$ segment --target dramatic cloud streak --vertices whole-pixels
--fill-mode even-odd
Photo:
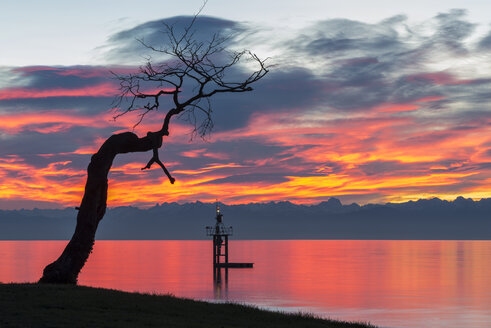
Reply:
[[[115,94],[114,86],[108,82],[103,84],[97,85],[76,89],[65,89],[61,88],[57,89],[42,90],[17,88],[7,89],[1,90],[0,95],[0,100],[8,99],[29,98],[37,98],[60,97],[79,97],[114,96]]]
[[[150,154],[134,154],[118,157],[110,175],[109,206],[126,205],[150,205],[167,201],[213,201],[217,198],[226,203],[289,200],[301,203],[313,203],[335,196],[344,201],[371,202],[400,201],[430,197],[452,199],[459,195],[475,198],[491,197],[491,93],[490,35],[474,36],[474,24],[468,22],[463,10],[453,10],[418,25],[409,25],[405,16],[397,16],[372,24],[343,19],[326,20],[291,34],[287,40],[254,35],[254,28],[234,22],[207,17],[200,18],[201,37],[207,37],[209,32],[222,31],[235,33],[230,46],[261,42],[275,48],[277,66],[256,87],[254,92],[238,95],[221,95],[214,99],[215,131],[208,142],[197,140],[190,143],[185,131],[190,131],[185,121],[175,122],[161,152],[161,157],[178,181],[172,186],[159,169],[141,172]],[[118,89],[109,71],[130,72],[134,67],[77,67],[23,67],[0,70],[0,81],[12,81],[12,85],[3,85],[0,89],[0,170],[2,203],[53,206],[77,205],[82,195],[86,167],[91,155],[111,133],[130,130],[137,118],[125,115],[114,122],[111,102]],[[151,43],[159,42],[162,21],[154,21],[115,34],[103,48],[113,63],[127,64],[141,58],[142,46],[133,40],[140,37]],[[141,135],[160,126],[163,113],[158,111],[134,131]],[[184,24],[190,17],[176,17],[164,21]]]

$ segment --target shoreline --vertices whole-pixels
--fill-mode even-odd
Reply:
[[[370,324],[323,319],[311,314],[282,312],[267,310],[254,306],[227,302],[221,303],[194,300],[167,295],[133,293],[110,289],[68,285],[0,283],[0,327],[7,327],[161,327],[301,327],[354,328],[376,328]]]

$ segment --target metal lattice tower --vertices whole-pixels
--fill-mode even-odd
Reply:
[[[213,236],[213,262],[214,280],[220,280],[220,268],[225,268],[226,278],[228,275],[228,268],[252,268],[254,263],[229,263],[229,236],[233,235],[233,228],[230,226],[226,227],[223,222],[223,215],[220,211],[220,208],[217,202],[216,207],[216,222],[215,226],[207,226],[206,229],[207,236]]]
[[[228,259],[228,236],[233,235],[233,227],[226,227],[223,223],[223,214],[220,213],[220,209],[217,203],[216,208],[216,222],[215,226],[207,226],[206,228],[207,236],[213,236],[213,265],[214,269],[218,268],[222,266],[227,266],[229,262]],[[223,263],[221,263],[222,256],[224,259]],[[222,247],[224,252],[222,254]]]

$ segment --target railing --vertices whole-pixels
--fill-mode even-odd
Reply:
[[[222,235],[233,235],[233,229],[230,225],[230,227],[226,227],[222,225],[218,225],[214,226],[207,226],[206,228],[206,232],[207,236]]]

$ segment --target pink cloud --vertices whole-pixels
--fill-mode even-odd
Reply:
[[[0,100],[12,99],[33,98],[63,97],[111,97],[116,95],[117,91],[114,85],[110,83],[101,83],[103,84],[74,89],[59,88],[42,90],[29,88],[9,88],[0,90]]]
[[[431,81],[433,84],[442,85],[454,85],[469,84],[475,81],[470,79],[463,80],[459,80],[452,74],[445,72],[432,72],[430,73],[424,73],[416,74],[406,77],[406,80],[410,81],[423,80]]]

